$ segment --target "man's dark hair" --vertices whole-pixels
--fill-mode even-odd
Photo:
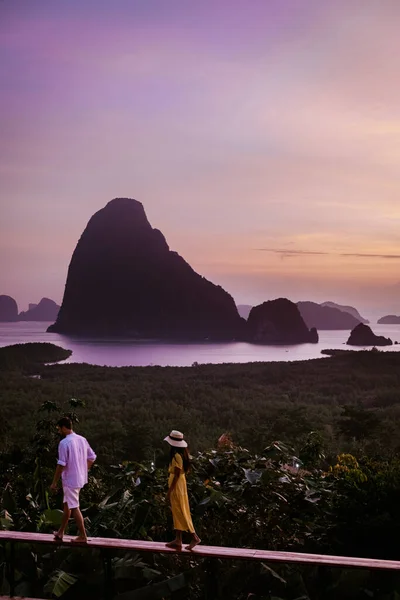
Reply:
[[[64,427],[68,429],[72,429],[72,422],[70,418],[65,416],[65,417],[60,418],[58,422],[57,421],[57,426],[62,427]]]

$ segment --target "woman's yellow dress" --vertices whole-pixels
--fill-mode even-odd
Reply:
[[[189,531],[190,533],[194,533],[194,529],[190,511],[185,474],[183,466],[183,457],[178,453],[176,453],[173,458],[169,468],[169,487],[171,487],[174,478],[175,468],[180,469],[180,474],[175,487],[170,496],[171,506],[173,517],[174,530]]]

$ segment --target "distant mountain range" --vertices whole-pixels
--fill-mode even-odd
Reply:
[[[29,304],[29,310],[24,312],[18,313],[18,307],[14,298],[4,295],[0,295],[0,322],[29,321],[37,321],[50,322],[56,320],[60,307],[54,301],[47,298],[42,298],[38,304]]]
[[[343,312],[348,313],[355,317],[358,321],[364,324],[369,324],[369,320],[366,319],[361,316],[357,309],[351,306],[337,304],[337,303],[329,301],[328,301],[321,303],[321,306],[326,306],[331,308],[335,308]]]
[[[247,320],[249,316],[250,312],[253,307],[252,305],[243,304],[241,305],[237,305],[237,309],[241,317]]]
[[[302,316],[309,328],[310,327],[314,327],[325,330],[351,330],[361,322],[357,318],[348,312],[339,309],[333,306],[322,305],[312,302],[298,302],[297,305]]]
[[[53,321],[57,318],[60,308],[53,300],[46,298],[42,298],[40,302],[36,305],[29,305],[31,306],[29,310],[25,312],[21,312],[19,315],[18,320],[23,321]]]

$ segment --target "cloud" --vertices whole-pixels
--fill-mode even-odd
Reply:
[[[365,253],[359,252],[350,253],[352,252],[340,253],[336,252],[314,251],[295,250],[283,249],[257,248],[258,251],[275,253],[276,254],[288,257],[295,256],[317,255],[336,256],[344,257],[367,258],[394,259],[400,259],[400,254]]]
[[[400,255],[398,254],[385,254],[355,253],[341,253],[340,256],[349,257],[371,258],[392,259],[400,259]]]
[[[288,250],[282,249],[284,250],[276,249],[260,248],[257,250],[265,252],[270,252],[286,256],[292,256],[315,255],[328,255],[332,253],[320,251],[312,251],[292,250]]]

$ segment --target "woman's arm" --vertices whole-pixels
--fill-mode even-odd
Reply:
[[[167,500],[169,500],[172,492],[175,488],[178,480],[181,473],[181,469],[177,467],[175,467],[174,472],[174,478],[169,489],[167,493]]]

